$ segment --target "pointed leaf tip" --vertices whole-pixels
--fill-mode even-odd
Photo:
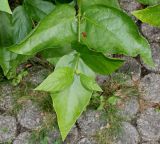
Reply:
[[[52,99],[54,108],[56,112],[58,121],[59,128],[62,136],[62,138],[64,141],[66,137],[69,132],[75,123],[88,104],[90,100],[92,93],[92,91],[90,91],[83,87],[83,86],[80,81],[80,77],[76,75],[74,78],[74,82],[70,86],[63,90],[58,93],[51,94]]]

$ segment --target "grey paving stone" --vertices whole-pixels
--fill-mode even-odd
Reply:
[[[121,134],[115,143],[116,144],[138,144],[140,142],[140,138],[138,133],[135,127],[129,123],[127,122],[123,122],[122,125],[122,130]]]
[[[141,30],[144,36],[148,39],[150,43],[152,43],[157,42],[155,43],[160,42],[160,28],[157,28],[144,23],[141,25]]]
[[[15,138],[16,134],[17,127],[17,123],[15,118],[11,116],[4,116],[0,115],[0,143],[10,142]]]
[[[158,103],[160,102],[160,75],[158,74],[151,73],[151,74],[146,75],[140,82],[139,89],[141,93],[141,98],[147,101],[147,102]]]
[[[140,134],[142,138],[142,141],[155,142],[159,140],[160,140],[160,113],[155,111],[155,109],[153,108],[148,108],[147,110],[143,112],[137,120],[137,127]]]
[[[41,128],[41,127],[43,123],[43,117],[40,110],[38,106],[30,101],[28,102],[26,102],[28,103],[24,105],[22,110],[19,111],[18,116],[18,121],[22,127],[23,127],[33,130],[33,129],[37,129]]]
[[[17,136],[13,142],[13,144],[30,144],[30,140],[31,134],[30,132],[24,132],[22,133],[21,133]]]

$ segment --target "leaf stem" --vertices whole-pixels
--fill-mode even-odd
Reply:
[[[75,67],[76,73],[78,69],[78,66],[80,55],[78,52],[77,55]]]
[[[81,40],[81,30],[80,26],[81,22],[81,0],[78,0],[77,4],[78,2],[78,42],[82,41]]]

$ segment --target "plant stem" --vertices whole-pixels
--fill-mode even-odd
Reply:
[[[82,41],[81,40],[81,31],[80,27],[81,21],[81,0],[77,0],[78,8],[78,42]]]
[[[79,52],[77,55],[76,66],[75,65],[76,69],[77,71],[78,69],[78,65],[80,57],[80,56]]]

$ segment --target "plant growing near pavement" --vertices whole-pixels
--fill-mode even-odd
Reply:
[[[48,60],[53,63],[55,62],[55,57],[59,59],[56,64],[54,72],[49,75],[35,90],[48,91],[51,95],[54,108],[56,112],[59,126],[63,141],[78,118],[85,109],[89,102],[93,92],[96,91],[102,91],[95,80],[95,73],[104,74],[109,74],[115,71],[123,64],[123,60],[112,58],[110,54],[121,54],[134,57],[140,55],[143,61],[147,64],[153,66],[153,61],[152,61],[150,48],[148,42],[139,34],[138,29],[132,20],[128,15],[121,11],[117,0],[79,0],[66,4],[59,4],[66,1],[56,0],[54,4],[48,1],[38,0],[24,0],[23,5],[15,8],[12,16],[8,14],[1,12],[0,25],[0,64],[3,69],[5,75],[9,78],[13,77],[17,65],[23,61],[33,56],[39,52]],[[35,25],[33,22],[39,22],[32,32],[30,32]]]
[[[159,3],[160,3],[160,0],[136,0],[139,2],[145,5],[155,5]]]
[[[160,4],[157,5],[153,5],[155,6],[148,7],[142,10],[134,11],[133,14],[135,16],[143,22],[144,22],[157,27],[160,27]],[[160,3],[160,1],[158,2]]]

